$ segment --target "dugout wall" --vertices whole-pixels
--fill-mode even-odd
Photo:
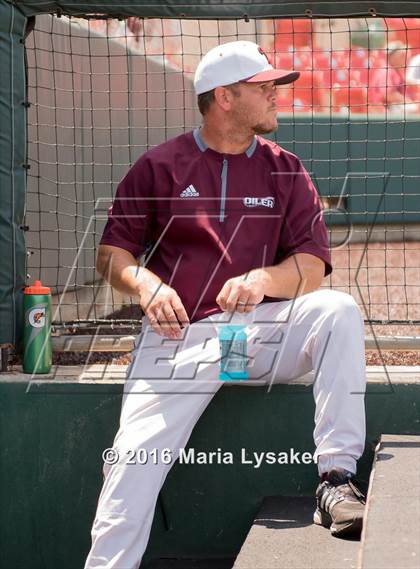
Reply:
[[[97,3],[55,2],[24,1],[8,2],[0,0],[0,68],[1,72],[0,93],[0,181],[2,206],[0,210],[0,253],[2,261],[0,268],[0,344],[8,343],[17,344],[19,340],[21,319],[22,289],[25,283],[26,247],[24,236],[26,228],[24,224],[28,166],[26,132],[29,97],[27,91],[24,42],[26,33],[32,25],[32,18],[45,14],[69,15],[93,18],[102,17],[124,17],[134,16],[152,18],[244,19],[281,18],[323,18],[338,17],[413,16],[418,15],[418,7],[413,3],[377,2],[268,2],[262,1],[229,3],[215,2],[209,5],[202,2],[160,4],[128,1],[116,3],[107,1]],[[36,229],[38,223],[41,232],[43,220],[39,218],[31,221]],[[292,128],[289,132],[290,144],[295,132]],[[29,174],[35,178],[40,174],[33,170]],[[87,276],[81,272],[80,281],[85,281]],[[72,211],[64,211],[63,215],[72,216]],[[84,266],[93,264],[89,258]],[[403,134],[409,132],[408,127]]]

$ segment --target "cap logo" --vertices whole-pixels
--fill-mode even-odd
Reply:
[[[258,50],[267,60],[270,65],[271,63],[266,53],[263,49],[262,47],[258,46]]]

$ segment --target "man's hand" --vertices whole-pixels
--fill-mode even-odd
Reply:
[[[216,298],[217,303],[223,311],[234,312],[250,312],[267,296],[276,298],[289,299],[314,291],[320,286],[324,276],[325,264],[323,260],[311,254],[303,253],[297,253],[276,265],[254,269],[248,273],[228,280]]]
[[[139,266],[133,255],[128,251],[118,247],[103,244],[99,246],[96,266],[99,273],[114,287],[121,292],[139,300],[143,311],[149,319],[153,328],[158,334],[172,338],[179,338],[181,334],[180,322],[184,327],[190,323],[184,307],[176,291],[163,283],[158,276],[144,267]]]
[[[183,328],[189,324],[189,319],[181,300],[175,290],[169,286],[163,283],[157,278],[150,277],[144,279],[139,291],[140,301],[140,305],[145,314],[148,318],[152,327],[157,334],[173,339],[181,338],[181,324]]]
[[[236,311],[242,313],[247,313],[252,311],[263,300],[265,293],[265,288],[267,277],[264,272],[257,269],[247,274],[232,278],[227,281],[222,288],[216,299],[217,303],[223,311],[232,312]]]

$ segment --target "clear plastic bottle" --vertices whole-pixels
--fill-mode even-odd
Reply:
[[[247,345],[246,320],[245,316],[239,313],[235,312],[232,317],[231,322],[221,325],[219,329],[219,341],[221,354],[219,379],[223,381],[238,381],[250,379],[246,367],[247,369]]]

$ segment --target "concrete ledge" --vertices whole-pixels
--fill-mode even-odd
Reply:
[[[133,351],[136,335],[70,335],[52,336],[52,343],[54,352],[125,352]],[[382,350],[420,350],[420,336],[366,336],[365,341],[365,349],[376,350],[378,345]]]
[[[128,366],[112,364],[95,364],[86,366],[54,366],[49,374],[32,375],[23,373],[20,366],[12,367],[9,372],[0,374],[0,382],[12,382],[55,383],[106,383],[124,383]],[[420,384],[420,366],[367,366],[367,383]],[[311,385],[314,380],[314,371],[299,378],[288,381],[286,385]],[[234,388],[248,386],[261,386],[268,385],[258,380],[251,380],[244,382],[226,382],[225,386]]]
[[[420,435],[382,435],[375,453],[374,466],[371,476],[364,530],[362,536],[362,547],[358,565],[358,569],[389,569],[393,567],[400,569],[418,569],[420,558]]]

